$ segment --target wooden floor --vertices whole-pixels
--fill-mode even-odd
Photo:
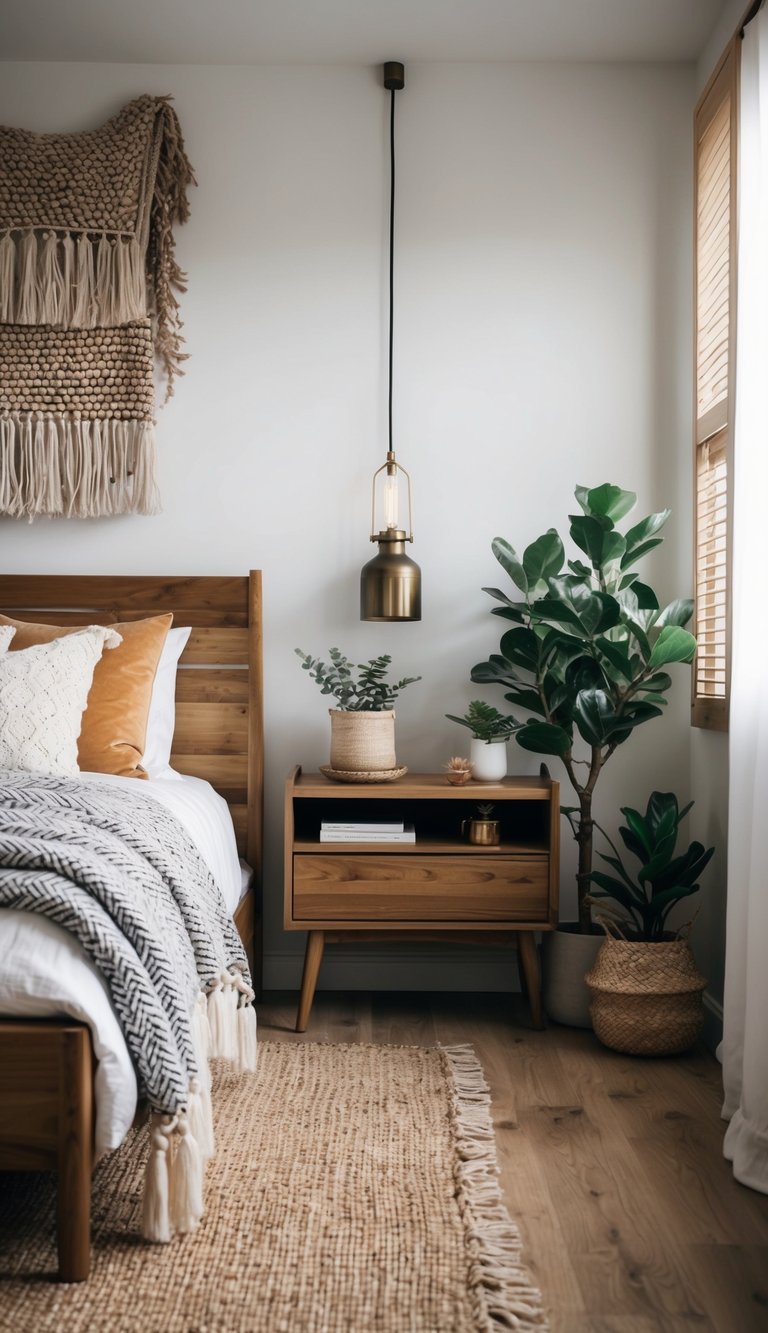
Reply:
[[[471,1042],[481,1060],[491,1089],[501,1175],[508,1206],[522,1233],[526,1259],[544,1295],[554,1333],[768,1333],[768,1198],[736,1184],[722,1155],[720,1066],[705,1050],[666,1060],[627,1058],[602,1049],[592,1033],[552,1026],[542,1032],[530,1031],[520,997],[499,995],[361,994],[317,993],[307,1034],[294,1034],[296,996],[269,995],[259,1009],[260,1039],[413,1044]]]

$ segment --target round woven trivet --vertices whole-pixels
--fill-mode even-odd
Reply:
[[[330,779],[335,781],[351,783],[373,783],[394,781],[405,775],[408,770],[406,766],[398,767],[392,769],[373,771],[358,771],[338,770],[326,765],[320,767],[320,772]]]

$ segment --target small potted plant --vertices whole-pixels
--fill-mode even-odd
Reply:
[[[462,821],[462,833],[466,832],[469,842],[476,845],[487,846],[497,846],[500,841],[499,820],[492,818],[495,807],[490,803],[481,803],[476,806],[475,814],[471,817]]]
[[[362,780],[374,774],[377,781],[391,780],[403,772],[397,768],[394,735],[394,701],[406,687],[422,677],[405,677],[394,683],[386,679],[392,659],[386,654],[354,666],[336,647],[329,650],[330,662],[326,663],[296,648],[296,653],[324,695],[331,695],[339,707],[329,710],[331,721],[331,743],[330,766],[323,769],[327,776],[344,780]]]
[[[494,707],[482,701],[476,700],[471,702],[464,716],[446,715],[448,719],[468,728],[472,734],[470,754],[474,778],[479,781],[498,782],[507,775],[507,758],[506,743],[512,733],[522,725],[512,717],[503,715]]]
[[[446,780],[450,785],[459,786],[464,785],[471,779],[473,770],[471,761],[467,758],[458,756],[452,756],[444,766],[446,771]]]
[[[598,907],[607,936],[586,979],[592,999],[591,1014],[595,1033],[605,1045],[625,1053],[654,1055],[678,1053],[688,1048],[700,1034],[703,1022],[702,991],[706,981],[698,973],[687,938],[668,928],[668,917],[675,905],[699,890],[698,880],[715,851],[694,840],[684,852],[675,854],[679,826],[693,803],[680,810],[674,793],[652,792],[644,815],[628,806],[621,809],[627,822],[618,829],[625,846],[640,864],[634,872],[628,869],[613,841],[600,829],[613,854],[598,853],[616,874],[593,870],[588,904]]]

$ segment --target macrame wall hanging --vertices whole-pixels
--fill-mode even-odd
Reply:
[[[20,518],[56,514],[85,517],[131,512],[154,513],[160,508],[155,479],[154,366],[157,359],[165,375],[168,397],[183,360],[177,292],[185,290],[185,278],[174,257],[173,225],[188,218],[187,187],[195,183],[176,115],[168,98],[143,96],[127,105],[98,131],[75,134],[40,134],[0,127],[0,512]]]

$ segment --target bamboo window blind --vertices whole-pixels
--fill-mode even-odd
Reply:
[[[731,493],[735,342],[737,49],[735,41],[729,46],[695,112],[695,576],[697,657],[694,666],[692,722],[699,726],[726,730],[728,717]]]

